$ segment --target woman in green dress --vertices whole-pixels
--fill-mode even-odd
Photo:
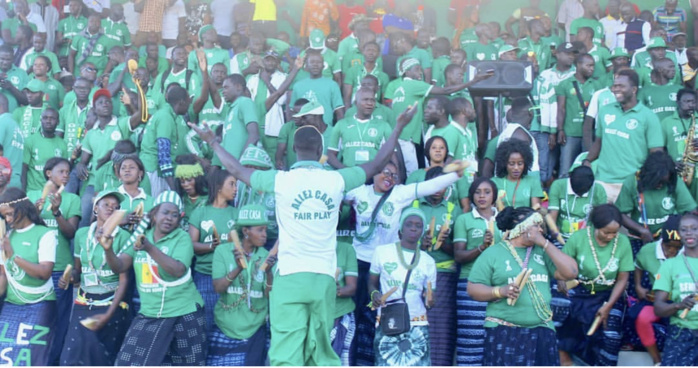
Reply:
[[[238,209],[229,205],[236,198],[237,186],[237,180],[228,171],[220,169],[213,169],[208,178],[210,195],[205,206],[195,209],[190,217],[189,227],[188,231],[193,244],[196,257],[193,278],[198,290],[204,299],[204,308],[207,319],[207,331],[211,333],[214,323],[214,308],[218,299],[218,295],[214,289],[211,275],[214,250],[222,243],[230,242],[229,233],[234,230],[238,214]]]
[[[558,280],[568,280],[576,277],[578,271],[575,261],[549,242],[543,235],[543,219],[540,214],[527,207],[514,208],[508,206],[496,216],[497,228],[508,233],[504,240],[486,249],[477,259],[470,272],[467,291],[474,300],[488,302],[485,321],[485,339],[482,366],[516,365],[521,366],[559,365],[556,336],[552,321],[550,283],[553,277]],[[531,274],[522,288],[516,279],[525,270]]]
[[[206,365],[215,366],[263,366],[266,358],[267,325],[269,293],[272,287],[274,266],[277,257],[269,257],[269,253],[264,247],[267,240],[266,229],[267,224],[266,209],[259,205],[247,205],[240,208],[238,219],[234,230],[242,240],[240,249],[229,241],[217,246],[213,255],[212,275],[214,289],[220,296],[215,307],[215,325],[210,336],[209,353]]]
[[[75,282],[78,286],[77,297],[74,302],[69,326],[60,360],[61,365],[68,366],[86,365],[91,366],[112,366],[129,325],[129,314],[127,301],[128,275],[124,273],[116,274],[108,267],[101,242],[109,242],[115,249],[122,249],[131,234],[117,226],[111,234],[104,234],[104,225],[108,218],[119,208],[123,198],[121,193],[113,189],[97,193],[93,209],[96,219],[89,227],[80,228],[75,235],[74,267],[70,279],[71,283]],[[58,286],[64,288],[68,283],[62,277]],[[89,327],[82,324],[87,320],[94,320],[94,324]]]
[[[191,264],[194,256],[193,247],[189,235],[179,227],[184,208],[181,198],[173,191],[164,191],[158,195],[148,216],[139,226],[145,228],[145,233],[133,242],[129,239],[126,246],[120,251],[109,244],[102,244],[109,267],[116,273],[128,272],[133,266],[135,279],[141,302],[139,313],[131,324],[117,357],[115,365],[145,365],[152,366],[166,364],[205,365],[207,346],[205,329],[206,323],[203,308],[203,301],[192,280],[191,273]],[[147,354],[141,353],[145,347]]]
[[[0,215],[12,230],[0,240],[2,247],[0,254],[0,295],[5,297],[0,316],[3,326],[3,339],[0,339],[0,349],[4,362],[14,365],[49,365],[49,355],[54,335],[55,322],[60,318],[56,314],[56,297],[51,277],[56,257],[57,236],[56,231],[47,227],[33,204],[22,190],[17,188],[8,188],[0,197]]]
[[[506,206],[521,207],[530,207],[534,208],[540,205],[541,199],[544,195],[540,182],[539,175],[533,175],[530,171],[533,165],[533,154],[529,145],[521,140],[515,139],[511,139],[497,146],[495,161],[495,175],[492,179],[497,185],[499,189],[498,198],[504,194],[502,201]]]

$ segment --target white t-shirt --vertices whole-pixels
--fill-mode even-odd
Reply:
[[[186,10],[184,4],[182,0],[177,0],[173,5],[165,9],[163,16],[162,38],[168,40],[176,40],[178,36],[179,32],[179,19],[187,16]]]
[[[45,33],[47,32],[45,24],[43,19],[40,14],[35,13],[31,11],[30,12],[26,17],[27,21],[33,24],[37,27],[36,32],[41,33]]]
[[[97,12],[102,12],[104,8],[105,9],[110,9],[110,5],[111,1],[109,0],[85,0],[84,3],[87,7]]]
[[[405,301],[408,305],[412,327],[428,325],[426,318],[426,310],[422,296],[427,287],[427,283],[431,281],[432,291],[436,291],[436,271],[435,260],[425,252],[421,251],[419,262],[413,270],[408,281],[408,288],[405,294]],[[409,270],[400,262],[395,243],[380,246],[376,248],[371,261],[370,272],[371,274],[380,276],[380,289],[383,294],[395,286],[399,287],[386,301],[390,302],[401,298],[405,279]],[[405,264],[411,264],[415,253],[401,247]],[[382,312],[379,307],[378,316]]]
[[[139,27],[140,13],[135,11],[133,2],[130,1],[123,4],[124,12],[124,19],[131,35],[135,35],[137,32]]]
[[[283,94],[268,110],[265,116],[264,129],[265,135],[274,137],[278,137],[281,129],[284,124],[284,116],[283,107],[286,102],[286,94]],[[251,75],[247,82],[247,86],[251,94],[251,98],[255,100],[260,83],[265,83],[259,79],[259,74]],[[284,72],[276,71],[271,76],[271,85],[278,89],[284,82],[287,76]],[[271,92],[267,90],[266,98],[270,96]]]
[[[233,33],[235,26],[233,19],[233,8],[237,2],[232,0],[213,0],[210,5],[211,13],[213,17],[213,24],[212,24],[218,35],[229,36]]]

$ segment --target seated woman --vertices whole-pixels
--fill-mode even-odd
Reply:
[[[230,240],[216,247],[212,259],[212,267],[213,287],[220,296],[215,305],[215,325],[210,336],[209,351],[207,366],[263,366],[266,358],[267,330],[269,294],[272,286],[275,257],[268,257],[269,253],[264,247],[266,240],[266,228],[268,221],[263,207],[258,205],[248,205],[241,208],[233,231],[237,231],[242,240],[241,245],[242,251],[236,249]]]
[[[440,136],[434,136],[425,142],[425,155],[429,163],[429,167],[423,169],[419,169],[415,171],[406,179],[405,184],[409,184],[423,182],[426,180],[426,172],[433,167],[444,167],[446,163],[452,153],[449,149],[446,140]],[[454,184],[450,186],[444,196],[448,201],[463,207],[463,201],[468,198],[461,199],[459,194],[461,189],[467,189],[463,184],[467,184],[467,178],[461,179]],[[468,193],[466,191],[462,193]]]
[[[661,363],[664,366],[698,366],[698,341],[695,334],[698,329],[698,303],[695,299],[698,269],[698,216],[689,213],[682,216],[679,228],[679,235],[684,248],[684,254],[667,260],[660,267],[653,288],[655,293],[654,310],[657,316],[661,318],[670,318],[670,322]]]
[[[656,242],[647,244],[641,248],[635,260],[634,285],[638,298],[640,302],[629,310],[640,309],[635,322],[636,331],[640,338],[642,344],[647,350],[655,364],[661,363],[660,353],[657,344],[653,323],[659,322],[660,318],[655,314],[653,306],[654,294],[651,290],[660,267],[666,260],[673,258],[682,253],[682,245],[678,230],[681,216],[673,215],[664,223],[661,233],[661,239]],[[643,287],[642,282],[645,271],[648,275],[650,285],[649,289]]]
[[[681,214],[696,209],[697,205],[683,181],[678,179],[675,163],[669,155],[663,151],[651,153],[647,158],[636,177],[630,177],[624,182],[616,203],[623,215],[622,225],[628,229],[634,255],[638,252],[642,245],[657,240],[662,226],[670,214]]]
[[[469,190],[469,200],[473,207],[472,211],[458,216],[454,225],[454,258],[460,265],[460,272],[457,288],[457,319],[456,360],[458,365],[482,365],[483,354],[485,313],[488,303],[475,300],[467,293],[468,278],[473,265],[477,259],[488,247],[501,241],[502,231],[494,226],[497,213],[495,205],[496,195],[498,191],[495,183],[487,178],[481,177],[475,179]]]
[[[564,295],[568,295],[570,300],[570,313],[558,330],[561,365],[572,365],[571,354],[575,353],[590,365],[616,365],[621,344],[621,331],[624,312],[624,295],[630,273],[634,270],[632,250],[627,236],[620,233],[621,213],[613,204],[604,204],[594,208],[590,215],[591,226],[573,233],[562,250],[579,264],[579,286],[568,292],[565,282],[558,282],[558,290]],[[592,336],[586,336],[596,318],[601,322]]]
[[[492,179],[500,190],[496,197],[503,197],[502,200],[506,206],[521,207],[536,207],[540,205],[541,199],[544,195],[538,175],[529,175],[533,162],[533,155],[530,146],[526,143],[517,139],[511,139],[497,146],[495,161],[495,175]]]
[[[125,273],[133,267],[141,304],[139,312],[131,324],[117,357],[115,365],[159,365],[166,364],[206,365],[207,342],[205,331],[206,323],[203,308],[203,301],[192,280],[190,267],[194,256],[193,247],[189,235],[179,227],[184,207],[181,199],[174,191],[163,191],[155,200],[153,209],[148,213],[148,219],[142,223],[146,233],[134,241],[130,240],[121,252],[112,248],[111,244],[102,244],[109,267],[116,273]],[[153,339],[153,335],[161,338]]]
[[[184,215],[181,222],[182,227],[186,232],[188,229],[189,217],[195,209],[204,206],[208,199],[207,185],[204,168],[199,159],[195,156],[190,154],[188,155],[180,155],[175,160],[176,165],[175,174],[176,191],[182,199],[184,210]]]
[[[124,273],[118,274],[114,273],[106,262],[103,247],[99,244],[107,242],[117,249],[122,249],[131,234],[117,226],[110,235],[104,233],[105,222],[120,206],[124,196],[114,190],[106,190],[97,194],[93,210],[97,220],[89,226],[79,229],[75,237],[74,266],[70,281],[78,286],[77,298],[74,303],[69,326],[60,360],[61,365],[68,366],[86,365],[91,366],[113,366],[118,352],[129,325],[129,315],[126,297],[129,284],[128,275]],[[66,285],[66,281],[61,277],[58,286],[63,289]],[[90,327],[83,325],[86,320],[94,320]]]
[[[4,325],[3,334],[4,338],[0,340],[0,349],[3,353],[4,360],[12,365],[49,365],[49,354],[52,347],[51,343],[55,334],[55,323],[61,317],[56,314],[56,295],[54,291],[54,284],[51,278],[56,257],[57,237],[56,231],[47,227],[39,215],[38,210],[21,189],[10,187],[0,197],[0,215],[13,230],[1,239],[0,266],[0,295],[5,297],[0,314],[0,320]]]
[[[126,158],[138,157],[138,152],[134,143],[129,140],[121,140],[116,143],[113,150],[106,156],[97,162],[97,166],[95,172],[95,191],[99,192],[105,189],[119,187],[121,184],[121,179],[119,175],[119,164]],[[146,193],[151,194],[151,189],[150,182],[148,176],[143,173],[139,185]]]
[[[431,305],[428,288],[436,291],[436,269],[434,260],[419,248],[419,243],[426,230],[427,221],[423,212],[416,208],[406,208],[400,216],[400,238],[398,242],[377,247],[372,257],[368,288],[372,306],[378,308],[378,327],[376,328],[374,344],[375,362],[377,366],[427,366],[431,365],[427,310]],[[409,312],[402,320],[409,323],[409,328],[396,335],[390,335],[386,328],[390,323],[385,320],[381,322],[381,313],[390,302],[401,302],[406,304]],[[398,288],[383,302],[380,298],[394,287]],[[427,294],[427,301],[422,297]]]
[[[551,244],[543,235],[542,225],[544,220],[540,214],[527,207],[515,208],[507,207],[496,216],[497,226],[500,230],[509,232],[507,238],[487,248],[476,260],[470,272],[467,292],[473,299],[484,302],[488,302],[485,321],[485,337],[482,366],[519,365],[524,366],[559,365],[559,356],[557,352],[557,341],[552,321],[550,282],[553,277],[558,280],[568,280],[577,277],[577,266],[573,259]],[[525,270],[530,270],[530,277],[521,289],[515,279]]]

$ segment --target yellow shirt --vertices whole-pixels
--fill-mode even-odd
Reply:
[[[255,4],[255,9],[252,21],[275,21],[277,20],[276,16],[277,12],[276,7],[274,0],[250,0],[250,4],[251,3]]]

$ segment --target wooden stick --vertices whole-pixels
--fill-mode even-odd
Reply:
[[[49,193],[50,193],[51,189],[55,188],[55,185],[50,180],[48,181],[47,181],[43,188],[41,198],[44,202]]]
[[[601,321],[601,317],[597,315],[587,333],[587,336],[591,336],[595,333],[599,326]],[[608,302],[604,302],[603,306],[604,305]]]
[[[502,190],[499,190],[496,202],[496,207],[499,212],[503,211],[506,206],[504,205],[503,198],[507,197],[506,196],[506,191]]]
[[[433,215],[430,221],[429,228],[429,237],[432,238],[433,238],[435,227],[436,218]]]
[[[71,276],[71,274],[73,267],[70,263],[66,267],[62,276],[63,280],[66,282],[66,286],[62,289],[67,290],[70,284]]]
[[[566,287],[568,290],[572,289],[576,287],[580,284],[580,281],[576,279],[572,280],[566,281]]]
[[[528,268],[524,270],[516,277],[515,282],[519,288],[519,292],[521,293],[528,279],[532,273],[533,269],[529,268]],[[507,300],[507,304],[511,306],[514,306],[518,298],[518,297],[514,298],[508,298]]]
[[[549,232],[551,232],[556,234],[556,240],[561,243],[559,244],[565,245],[565,241],[560,232],[560,231],[555,222],[549,214],[544,215],[544,219],[548,227]]]
[[[443,168],[443,173],[457,172],[465,169],[469,167],[470,166],[470,162],[465,160],[462,160],[458,162],[454,162],[447,165]]]
[[[92,331],[96,331],[96,325],[99,321],[98,319],[91,317],[87,317],[87,318],[80,320],[80,324],[84,326],[86,328]]]
[[[134,211],[134,214],[139,217],[142,217],[144,212],[144,202],[140,202],[137,206]],[[129,226],[129,230],[132,232],[136,226],[136,224],[132,224]]]
[[[277,240],[271,250],[270,250],[268,255],[264,262],[260,267],[261,272],[265,272],[268,267],[268,263],[265,261],[267,260],[271,257],[272,257],[276,256],[278,252],[279,241],[277,238]],[[337,279],[337,276],[334,278]]]
[[[682,319],[686,319],[688,312],[691,310],[689,309],[688,308],[683,310],[679,317]],[[698,295],[694,295],[693,299],[696,301],[698,301]]]
[[[446,222],[441,228],[438,235],[439,238],[448,231],[450,227],[448,222]],[[438,250],[442,245],[442,241],[441,240],[437,240],[437,242],[435,245],[434,250]]]
[[[428,281],[427,283],[427,287],[426,302],[427,306],[431,307],[433,304],[433,293],[431,281]]]
[[[241,245],[241,244],[237,231],[234,230],[230,232],[230,237],[232,240],[236,249],[244,255],[244,251]],[[243,269],[247,269],[247,262],[244,256],[241,260],[241,265]]]
[[[390,295],[391,295],[399,288],[396,286],[394,286],[384,294],[381,297],[381,305],[385,303]],[[370,309],[375,310],[376,308],[376,306],[372,306],[372,308]]]
[[[217,230],[214,223],[214,225],[212,225],[212,232],[213,242],[216,243],[220,243],[220,236]]]
[[[127,212],[126,210],[115,210],[105,222],[103,226],[103,231],[102,240],[107,236],[111,235],[121,222],[125,216]]]

